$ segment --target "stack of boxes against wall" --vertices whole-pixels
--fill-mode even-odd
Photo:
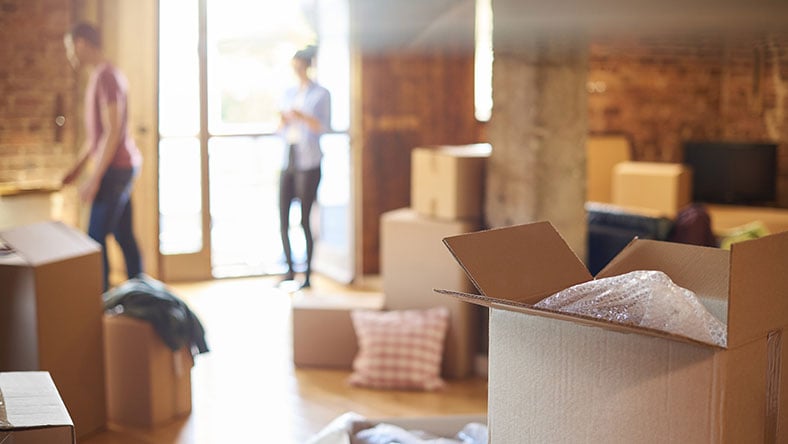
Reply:
[[[474,231],[481,227],[486,161],[492,151],[488,143],[457,146],[420,147],[412,149],[411,192],[411,207],[385,212],[381,218],[381,275],[383,292],[348,296],[299,294],[293,300],[293,358],[296,366],[351,369],[358,347],[350,313],[354,309],[391,310],[420,309],[443,306],[450,310],[450,324],[444,351],[442,375],[448,378],[470,377],[474,370],[474,358],[479,346],[486,346],[486,339],[480,337],[487,331],[478,325],[484,317],[480,309],[469,304],[435,297],[432,293],[434,288],[471,288],[471,283],[442,246],[442,239],[447,236]],[[324,328],[329,322],[332,327],[329,332]]]
[[[473,374],[475,357],[480,348],[486,346],[484,312],[469,304],[435,297],[433,288],[457,288],[472,289],[471,283],[441,244],[444,237],[476,231],[482,228],[486,164],[491,152],[489,143],[457,146],[418,147],[411,151],[411,206],[384,213],[381,218],[381,275],[386,308],[391,310],[416,309],[444,306],[450,310],[450,323],[446,339],[442,371],[443,377],[460,378]]]
[[[693,201],[693,173],[691,168],[681,163],[633,161],[632,148],[628,135],[590,135],[587,140],[586,150],[587,164],[587,200],[600,209],[599,202],[611,210],[641,215],[647,217],[674,219],[678,212]],[[788,210],[782,207],[751,206],[718,204],[704,204],[710,218],[714,234],[720,237],[735,229],[754,222],[761,222],[770,233],[788,231]]]

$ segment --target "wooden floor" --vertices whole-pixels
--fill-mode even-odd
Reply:
[[[211,351],[197,357],[192,372],[192,413],[188,416],[152,430],[125,429],[111,424],[107,430],[80,440],[80,444],[155,444],[262,443],[303,443],[338,415],[351,411],[370,418],[467,414],[485,414],[487,405],[487,382],[481,378],[447,382],[447,388],[437,392],[380,391],[350,387],[346,382],[350,372],[318,369],[295,369],[292,363],[290,320],[290,301],[294,294],[278,287],[275,278],[240,278],[197,283],[170,285],[201,319]],[[369,288],[345,288],[317,275],[310,290],[314,294],[361,291],[369,291]]]

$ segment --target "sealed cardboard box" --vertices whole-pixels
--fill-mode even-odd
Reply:
[[[55,382],[74,422],[77,438],[103,428],[106,422],[106,414],[101,316],[103,312],[102,299],[101,255],[99,245],[83,233],[59,222],[42,222],[1,231],[0,238],[9,249],[0,258],[0,371],[48,371]]]
[[[479,310],[472,306],[458,301],[437,297],[432,290],[436,288],[450,288],[471,290],[473,286],[464,273],[444,247],[442,241],[444,237],[475,231],[479,228],[479,222],[472,220],[442,220],[424,216],[409,207],[384,213],[381,218],[381,274],[386,310],[422,309],[443,306],[450,310],[450,324],[447,332],[442,375],[449,378],[461,378],[472,374],[474,357],[478,348],[478,339],[481,335],[479,327]]]
[[[490,144],[474,144],[470,145],[414,148],[411,153],[411,207],[422,215],[444,219],[474,219],[478,220],[482,219],[486,162],[491,152]]]
[[[345,295],[317,294],[306,293],[294,295],[292,302],[292,339],[294,364],[299,367],[333,368],[350,370],[359,348],[350,313],[355,309],[372,310],[381,310],[383,306],[383,295],[379,293]]]
[[[586,165],[587,169],[586,180],[586,200],[591,202],[612,203],[612,182],[614,168],[618,163],[631,160],[631,150],[629,140],[624,135],[601,135],[599,136],[588,136],[586,143]]]
[[[75,444],[76,440],[73,422],[48,372],[31,371],[29,372],[10,372],[0,373],[0,443],[19,444]]]
[[[173,351],[163,342],[149,322],[124,315],[105,315],[103,319],[105,332],[106,375],[107,383],[107,415],[110,422],[124,426],[152,427],[160,425],[191,412],[191,370],[193,366],[193,357],[186,347]]]
[[[664,216],[675,217],[681,209],[692,202],[692,181],[691,170],[681,163],[633,162],[619,162],[614,166],[613,174],[612,203],[621,206],[650,209],[660,211]]]
[[[788,272],[788,232],[732,245],[732,251],[651,240],[633,240],[596,278],[618,276],[636,270],[657,270],[665,273],[678,285],[695,293],[708,311],[727,327],[727,344],[723,347],[676,334],[534,307],[542,298],[593,278],[549,222],[542,222],[446,238],[445,243],[475,282],[479,295],[443,290],[439,293],[490,307],[490,374],[489,413],[491,442],[719,443],[780,442],[788,441],[788,398],[787,383],[788,349],[783,338],[788,321]]]

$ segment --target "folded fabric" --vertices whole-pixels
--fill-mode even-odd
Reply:
[[[727,326],[712,315],[699,300],[693,292],[677,285],[662,271],[639,270],[621,275],[589,281],[566,289],[538,302],[535,307],[593,317],[623,324],[645,327],[683,336],[703,342],[725,347],[727,340]]]

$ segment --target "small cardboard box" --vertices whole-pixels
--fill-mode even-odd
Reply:
[[[483,206],[486,162],[491,153],[491,146],[487,144],[474,144],[472,145],[413,148],[411,154],[411,207],[423,215],[444,219],[471,219],[482,220]]]
[[[356,309],[379,310],[383,309],[383,296],[380,292],[360,295],[316,295],[307,293],[294,296],[292,303],[292,340],[294,365],[298,367],[334,368],[350,370],[358,350],[358,343],[351,317],[351,312]]]
[[[193,359],[191,353],[186,347],[173,351],[163,342],[149,322],[124,315],[104,315],[107,394],[107,415],[110,422],[120,425],[138,427],[152,427],[160,425],[191,412],[191,370],[193,366]]]
[[[586,200],[591,202],[612,203],[612,184],[614,167],[619,163],[631,160],[631,150],[628,138],[622,135],[587,136],[586,147]]]
[[[19,444],[75,444],[76,440],[73,422],[48,372],[31,371],[29,372],[12,372],[0,373],[0,443]]]
[[[103,351],[101,254],[99,245],[83,233],[59,222],[41,222],[0,231],[0,239],[12,249],[8,254],[0,255],[0,363],[0,371],[48,371],[59,388],[61,396],[74,421],[77,438],[104,428],[106,423]]]
[[[450,309],[450,321],[447,333],[443,360],[442,375],[447,378],[462,378],[473,374],[473,360],[478,347],[478,339],[481,335],[476,307],[461,302],[434,296],[432,288],[452,288],[471,292],[473,286],[463,271],[444,248],[441,240],[445,237],[479,230],[479,222],[471,220],[443,220],[423,216],[408,207],[384,213],[381,218],[381,276],[386,310],[425,309],[440,306]]]
[[[687,166],[677,163],[639,162],[631,161],[617,163],[613,170],[613,176],[612,203],[620,206],[651,209],[659,211],[666,217],[675,217],[681,209],[692,202],[692,172]]]
[[[557,292],[593,278],[549,222],[541,222],[446,238],[445,243],[475,282],[479,295],[439,290],[443,294],[490,307],[490,339],[489,410],[491,442],[720,443],[786,442],[788,435],[788,346],[783,338],[788,321],[788,232],[732,245],[732,251],[651,240],[633,240],[597,277],[615,276],[636,270],[661,270],[678,285],[694,292],[705,306],[727,326],[727,346],[723,348],[668,333],[536,308],[532,305]]]

